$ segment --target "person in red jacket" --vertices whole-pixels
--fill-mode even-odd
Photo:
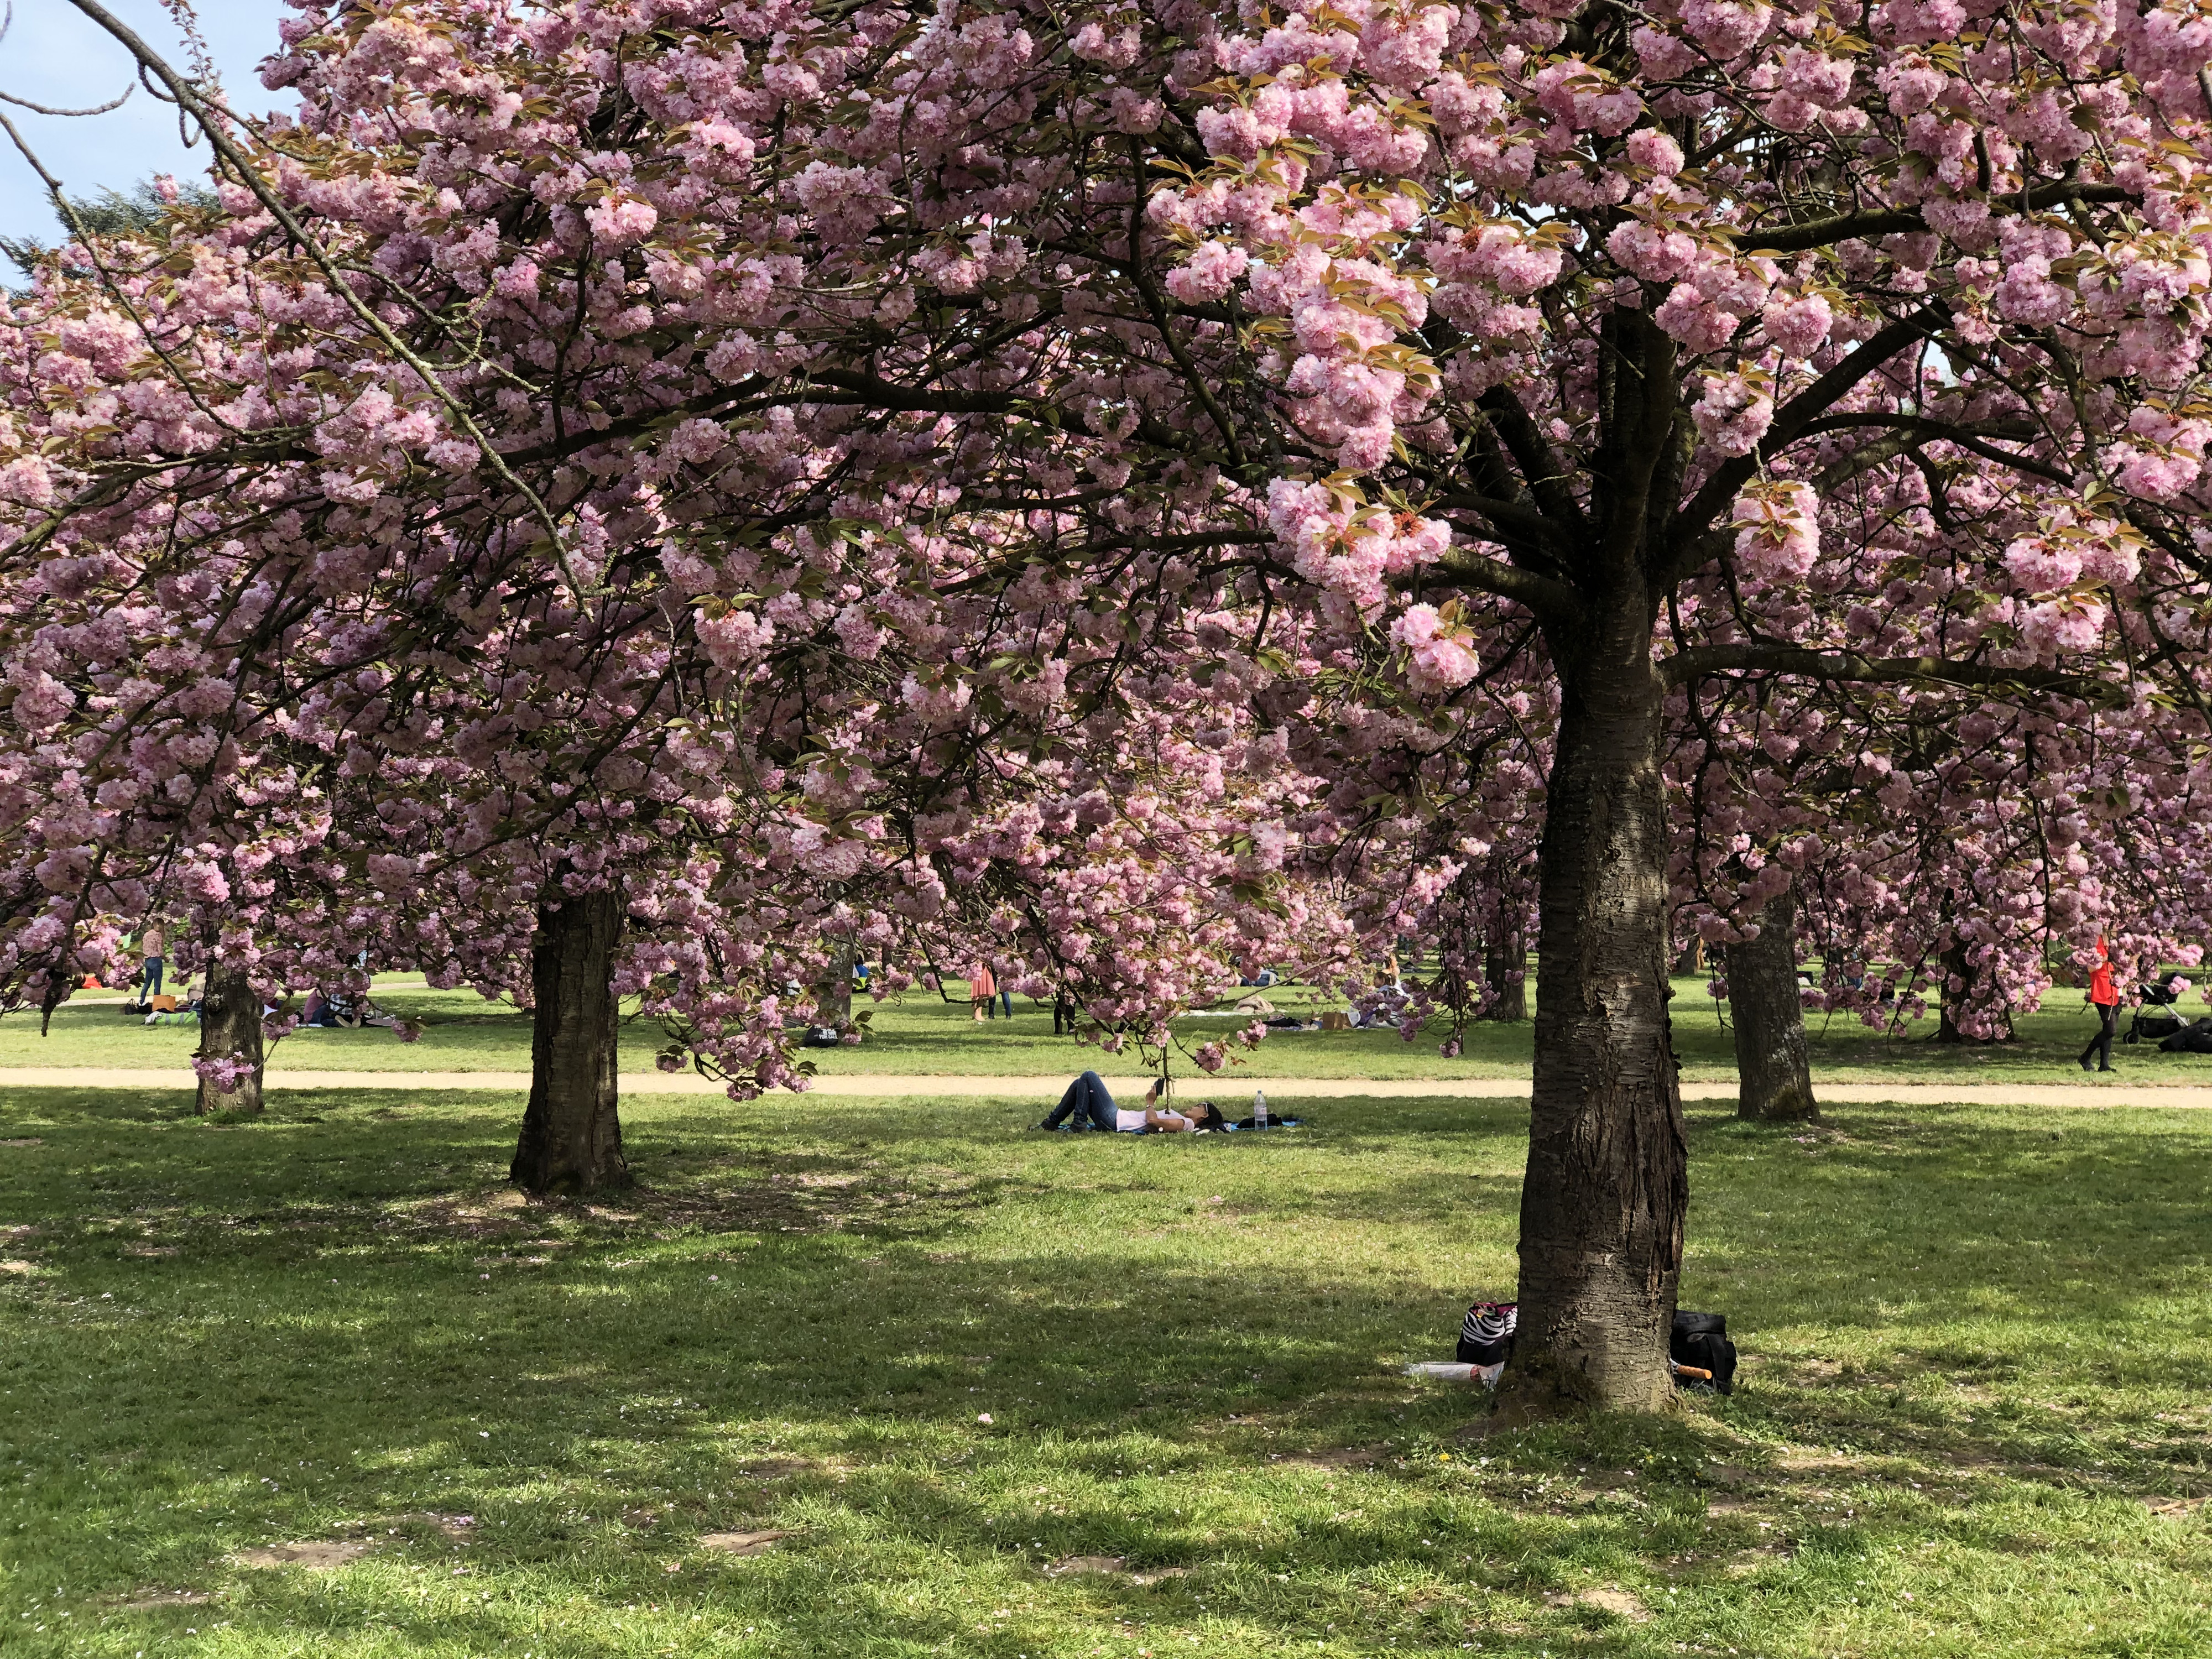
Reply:
[[[2081,1069],[2089,1071],[2091,1054],[2096,1054],[2100,1061],[2095,1069],[2100,1072],[2112,1072],[2111,1060],[2119,999],[2112,970],[2106,941],[2100,937],[2098,942],[2098,961],[2093,971],[2087,994],[2088,1005],[2097,1012],[2100,1021],[2099,1030],[2078,1058]]]

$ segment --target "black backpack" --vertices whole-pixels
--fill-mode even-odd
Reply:
[[[1513,1347],[1517,1324],[1517,1304],[1480,1301],[1471,1305],[1464,1319],[1455,1356],[1459,1363],[1486,1366],[1499,1364],[1508,1358]]]
[[[1674,1315],[1670,1337],[1670,1360],[1674,1366],[1689,1366],[1711,1373],[1709,1379],[1676,1375],[1678,1385],[1689,1389],[1711,1389],[1724,1395],[1731,1394],[1738,1359],[1735,1346],[1727,1337],[1724,1315],[1679,1311]],[[1457,1362],[1477,1365],[1494,1365],[1510,1357],[1517,1330],[1517,1304],[1480,1301],[1471,1305],[1464,1319],[1455,1352]]]
[[[1674,1368],[1690,1368],[1711,1374],[1709,1378],[1686,1375],[1679,1369],[1674,1372],[1678,1386],[1699,1390],[1709,1389],[1724,1395],[1731,1394],[1737,1362],[1736,1346],[1727,1338],[1725,1315],[1678,1311],[1674,1316],[1669,1344],[1669,1358]]]
[[[2161,1051],[2170,1053],[2212,1053],[2212,1017],[2201,1017],[2166,1037],[2158,1044]]]

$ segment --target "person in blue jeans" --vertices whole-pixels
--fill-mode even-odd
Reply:
[[[159,923],[149,921],[142,929],[137,943],[143,957],[139,994],[142,1004],[161,993],[164,975],[166,942],[162,929]]]
[[[1149,1129],[1163,1132],[1189,1132],[1226,1127],[1226,1121],[1213,1104],[1206,1102],[1187,1113],[1156,1109],[1161,1086],[1156,1082],[1146,1093],[1144,1107],[1136,1109],[1117,1108],[1109,1090],[1096,1071],[1085,1071],[1070,1085],[1058,1106],[1036,1127],[1055,1131],[1066,1124],[1076,1130],[1136,1133]]]

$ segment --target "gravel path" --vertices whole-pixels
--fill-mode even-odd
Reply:
[[[1963,1084],[1815,1084],[1818,1098],[1830,1103],[2008,1104],[2063,1108],[2212,1108],[2212,1087],[2175,1085]],[[1249,1090],[1263,1086],[1273,1100],[1378,1098],[1527,1099],[1530,1085],[1526,1079],[1379,1080],[1255,1078],[1248,1075],[1212,1085],[1197,1079],[1179,1084],[1180,1097],[1243,1101]],[[1061,1086],[1056,1079],[1031,1077],[848,1074],[817,1079],[812,1092],[819,1096],[884,1097],[903,1097],[1051,1100]],[[527,1091],[527,1073],[503,1072],[319,1071],[276,1068],[268,1073],[267,1086],[279,1090],[335,1089],[430,1091],[455,1090]],[[0,1068],[0,1087],[192,1088],[196,1081],[189,1069]],[[620,1082],[623,1094],[720,1094],[722,1085],[693,1074],[624,1074]],[[1734,1084],[1684,1084],[1686,1101],[1728,1101],[1736,1097]],[[1149,1079],[1132,1075],[1105,1079],[1117,1097],[1140,1096]]]

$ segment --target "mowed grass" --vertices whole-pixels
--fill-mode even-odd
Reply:
[[[2076,991],[2056,990],[2043,1012],[2019,1018],[2017,1041],[1995,1044],[1936,1044],[1932,1018],[1893,1038],[1844,1017],[1811,1016],[1808,1028],[1816,1079],[1841,1083],[1942,1081],[2212,1084],[2212,1056],[2160,1054],[2154,1044],[2115,1047],[2115,1077],[2086,1078],[2074,1060],[2095,1028]],[[952,1002],[922,989],[878,1004],[855,1000],[871,1016],[871,1032],[860,1046],[807,1052],[823,1074],[999,1075],[1063,1079],[1088,1066],[1119,1076],[1142,1069],[1133,1052],[1116,1057],[1053,1030],[1050,1010],[1018,999],[1013,1018],[975,1022],[957,982]],[[384,1030],[301,1030],[270,1051],[270,1071],[528,1071],[531,1016],[467,991],[429,992],[417,980],[377,991],[380,1005],[422,1024],[422,1040],[403,1045]],[[1447,1060],[1437,1051],[1446,1031],[1441,1021],[1409,1044],[1393,1030],[1274,1033],[1249,1054],[1238,1050],[1231,1077],[1375,1079],[1524,1079],[1529,1075],[1534,1031],[1529,1023],[1471,1026],[1463,1055]],[[64,1004],[43,1036],[35,1012],[0,1018],[0,1066],[82,1066],[156,1069],[185,1066],[198,1040],[196,1026],[143,1026],[112,995]],[[1736,1075],[1732,1036],[1702,977],[1674,980],[1674,1044],[1688,1081],[1732,1082]],[[655,1023],[633,1018],[623,1032],[622,1067],[629,1073],[648,1073],[665,1038]],[[1227,1038],[1243,1021],[1198,1014],[1175,1022],[1184,1048]],[[1281,1012],[1305,1015],[1331,1005],[1310,987],[1289,986],[1264,992]],[[1176,1056],[1180,1073],[1197,1075],[1187,1057]],[[2183,1012],[2203,1012],[2193,994]]]
[[[2212,1333],[2206,1182],[2212,1114],[1839,1108],[1820,1131],[1769,1132],[1696,1109],[1686,1305],[1725,1310],[1745,1355],[1740,1393],[1656,1420],[1606,1420],[1481,1439],[1468,1392],[1398,1376],[1403,1359],[1446,1356],[1466,1301],[1510,1288],[1525,1110],[1486,1101],[1312,1102],[1312,1127],[1261,1137],[1057,1137],[1023,1132],[1035,1103],[645,1100],[626,1112],[641,1190],[599,1207],[525,1206],[501,1186],[520,1099],[363,1090],[283,1095],[259,1122],[195,1122],[180,1092],[14,1091],[0,1102],[0,1649],[13,1656],[838,1656],[1061,1659],[1292,1655],[2169,1656],[2212,1652],[2212,1539],[2203,1515]],[[329,1568],[243,1565],[241,1551],[319,1542],[367,1551]],[[750,1557],[716,1552],[713,1534],[782,1532]],[[1120,1569],[1055,1572],[1086,1555]]]

